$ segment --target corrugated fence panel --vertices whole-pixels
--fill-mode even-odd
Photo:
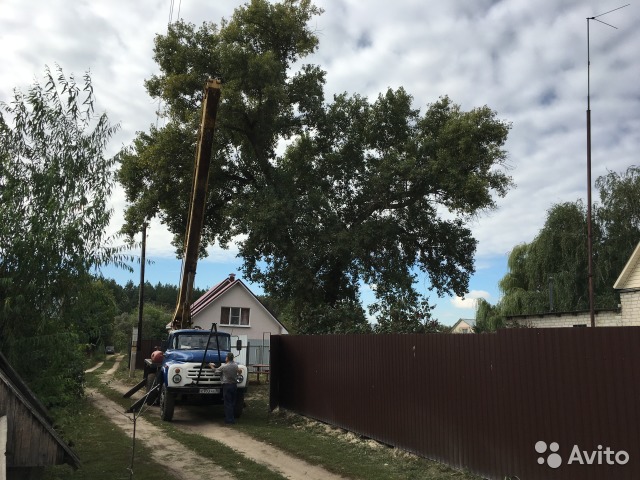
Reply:
[[[438,461],[493,479],[515,478],[531,480],[578,479],[640,479],[640,327],[611,327],[607,328],[529,329],[504,330],[492,335],[374,335],[272,336],[270,408],[281,407]]]

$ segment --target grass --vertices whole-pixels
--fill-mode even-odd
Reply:
[[[88,400],[82,400],[71,409],[56,412],[59,418],[57,426],[82,462],[80,468],[75,471],[67,465],[61,465],[45,469],[44,480],[61,480],[72,479],[76,480],[129,479],[131,473],[129,469],[131,462],[131,440],[126,434],[116,427],[100,412],[91,406]],[[162,467],[149,460],[150,456],[149,448],[137,443],[136,448],[136,455],[137,461],[134,467],[134,479],[139,480],[156,480],[160,478],[171,480],[179,480],[174,477],[166,474]]]
[[[401,479],[422,480],[448,479],[475,480],[481,478],[448,467],[348,433],[285,411],[268,412],[268,385],[251,385],[246,401],[248,406],[234,428],[300,458],[347,478],[375,480]],[[44,480],[60,480],[64,478],[99,480],[129,478],[126,469],[130,462],[131,441],[85,401],[77,416],[68,416],[60,425],[65,437],[74,440],[74,449],[83,461],[82,468],[73,474],[68,467],[66,476],[49,476]],[[161,421],[156,415],[145,415],[145,419],[162,429],[167,436],[181,443],[204,457],[209,458],[238,477],[272,480],[284,478],[265,467],[238,454],[233,450],[213,440],[180,431],[170,423]],[[136,448],[135,479],[169,478],[161,467],[145,461],[149,451],[138,442]],[[88,384],[124,407],[128,407],[132,402],[100,382],[96,375],[88,375]],[[134,386],[141,378],[141,371],[132,379],[124,367],[115,374],[118,381]],[[110,357],[96,373],[105,372],[114,362]],[[88,423],[98,428],[87,429]]]
[[[325,469],[348,478],[375,480],[402,479],[428,480],[449,478],[463,480],[476,479],[480,478],[453,469],[445,465],[425,459],[379,443],[372,440],[362,439],[355,435],[319,422],[313,421],[301,416],[283,411],[268,413],[268,386],[256,386],[249,397],[247,413],[238,424],[238,428],[253,437],[271,444],[312,464],[322,465]]]

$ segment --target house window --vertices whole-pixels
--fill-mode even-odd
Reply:
[[[221,307],[221,314],[220,325],[246,326],[250,326],[250,322],[249,324],[250,309],[248,308],[232,307]]]

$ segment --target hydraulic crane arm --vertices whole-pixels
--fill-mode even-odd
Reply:
[[[204,215],[215,125],[221,90],[221,79],[210,79],[206,82],[202,107],[202,114],[194,170],[194,174],[185,241],[183,262],[176,309],[172,323],[172,329],[187,328],[191,327],[190,299],[195,277],[199,247],[204,220]]]

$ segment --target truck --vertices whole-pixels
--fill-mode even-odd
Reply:
[[[159,403],[161,420],[172,421],[175,404],[223,404],[221,373],[216,372],[209,364],[220,365],[231,350],[231,337],[229,333],[218,332],[214,323],[211,331],[200,329],[181,329],[170,332],[163,354],[150,359],[145,359],[145,370],[144,381],[147,387],[146,403]],[[248,383],[247,367],[240,364],[236,380],[238,385],[234,416],[239,418],[243,411],[245,394]],[[239,340],[236,349],[242,348]]]
[[[219,366],[231,350],[231,336],[227,333],[217,331],[217,325],[213,323],[210,331],[199,328],[193,328],[190,310],[190,298],[193,287],[203,224],[214,131],[222,81],[218,78],[211,78],[205,85],[200,126],[184,248],[184,255],[176,309],[170,327],[169,335],[161,350],[154,351],[150,359],[145,359],[143,380],[123,396],[128,397],[144,386],[148,393],[129,408],[128,412],[137,411],[144,403],[151,404],[159,403],[161,420],[172,421],[175,406],[182,403],[223,404],[221,376],[209,364]],[[244,398],[248,383],[247,367],[240,364],[237,379],[238,386],[234,416],[241,417],[244,405]],[[239,339],[235,350],[241,350],[242,345]]]

